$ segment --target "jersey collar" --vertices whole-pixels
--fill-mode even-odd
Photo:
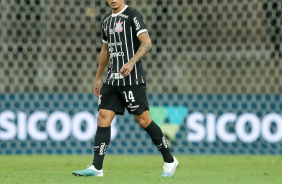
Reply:
[[[128,6],[127,4],[120,12],[116,14],[112,13],[112,17],[115,17],[119,15],[125,11],[125,10]]]

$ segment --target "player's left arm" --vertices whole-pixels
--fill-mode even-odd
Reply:
[[[134,65],[144,57],[151,49],[152,45],[151,40],[147,31],[140,34],[139,33],[138,39],[140,40],[141,44],[138,50],[134,56],[122,67],[119,73],[123,75],[124,76],[128,76],[133,69]]]
[[[151,49],[152,45],[151,40],[147,31],[142,33],[138,36],[139,41],[140,39],[141,45],[138,50],[136,54],[131,58],[130,62],[134,63],[135,66],[135,63],[142,59]]]

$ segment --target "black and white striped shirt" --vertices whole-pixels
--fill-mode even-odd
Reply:
[[[137,85],[146,83],[145,73],[144,72],[141,61],[138,61],[135,65],[129,76],[120,79],[118,74],[123,65],[129,61],[135,54],[139,48],[141,44],[140,40],[138,39],[138,35],[144,32],[147,32],[146,26],[143,20],[143,18],[140,12],[126,5],[123,10],[116,14],[107,14],[103,20],[102,25],[102,31],[103,33],[102,42],[108,44],[109,51],[110,57],[109,65],[106,77],[104,81],[105,84],[115,86],[120,86]]]

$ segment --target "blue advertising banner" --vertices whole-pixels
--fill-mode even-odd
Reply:
[[[282,154],[282,95],[203,95],[173,94],[149,94],[150,113],[152,118],[162,129],[174,154]],[[98,98],[91,94],[25,94],[0,94],[0,154],[92,154],[97,123],[97,106]],[[156,154],[158,151],[145,131],[137,124],[132,115],[125,112],[125,116],[116,116],[112,123],[111,132],[111,143],[107,152],[111,154]]]

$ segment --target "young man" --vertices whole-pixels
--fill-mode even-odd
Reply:
[[[124,0],[106,0],[111,8],[112,13],[106,15],[102,23],[102,28],[103,36],[102,40],[103,44],[100,56],[99,65],[93,90],[95,95],[99,97],[99,115],[97,121],[97,129],[94,146],[94,157],[92,165],[86,169],[79,171],[74,171],[73,174],[77,176],[103,176],[103,172],[102,167],[105,154],[110,143],[111,127],[111,123],[115,115],[123,115],[126,107],[127,111],[133,114],[138,123],[150,136],[153,142],[162,154],[165,163],[163,167],[163,177],[172,177],[178,165],[178,160],[172,156],[168,147],[162,131],[156,123],[151,120],[146,92],[146,80],[142,65],[141,60],[151,48],[151,41],[141,14],[137,10],[125,5]],[[109,61],[108,71],[102,87],[101,78],[103,73]]]

